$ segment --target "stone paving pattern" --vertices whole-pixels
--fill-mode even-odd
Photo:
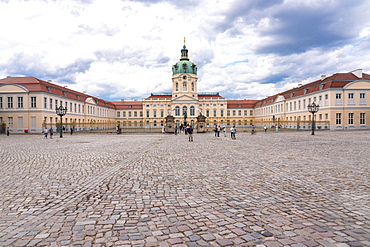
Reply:
[[[0,246],[190,246],[291,246],[295,247],[314,246],[370,246],[370,131],[318,131],[314,137],[308,132],[269,132],[252,135],[238,132],[236,141],[228,137],[214,137],[212,133],[194,134],[194,142],[189,142],[184,134],[177,135],[165,134],[88,134],[66,135],[62,138],[43,139],[42,135],[0,135],[0,159],[1,163],[0,190]]]

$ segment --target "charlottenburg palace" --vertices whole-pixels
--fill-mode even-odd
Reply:
[[[249,128],[253,124],[257,126],[270,126],[278,124],[282,128],[309,129],[312,115],[307,109],[308,105],[314,102],[320,106],[315,118],[317,128],[334,130],[353,129],[370,129],[370,75],[363,73],[361,69],[346,73],[337,73],[330,76],[322,76],[317,80],[265,98],[260,100],[229,100],[217,93],[206,93],[198,92],[197,88],[198,84],[197,65],[189,60],[187,48],[184,43],[180,59],[172,68],[172,92],[161,94],[154,93],[140,101],[124,101],[112,102],[64,87],[33,77],[8,77],[0,80],[0,122],[3,130],[9,128],[10,133],[41,133],[43,128],[59,126],[60,117],[56,113],[56,108],[62,106],[68,108],[67,113],[63,118],[63,125],[67,130],[73,127],[78,131],[87,130],[112,129],[119,125],[123,130],[136,129],[149,129],[158,131],[164,126],[168,125],[168,117],[171,116],[173,125],[181,125],[185,120],[199,131],[199,116],[203,116],[202,130],[212,129],[215,124],[226,126],[236,125],[237,128]]]

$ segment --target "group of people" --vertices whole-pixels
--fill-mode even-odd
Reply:
[[[193,127],[190,125],[186,126],[180,125],[180,127],[176,126],[175,126],[174,130],[174,134],[177,135],[179,133],[180,133],[184,132],[186,136],[187,134],[188,136],[189,142],[192,141],[193,141]]]
[[[44,133],[44,139],[47,139],[48,138],[48,134],[50,134],[50,139],[54,138],[53,137],[53,133],[54,131],[52,127],[50,129],[44,128],[43,135]]]

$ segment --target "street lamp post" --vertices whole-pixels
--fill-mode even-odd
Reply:
[[[319,104],[318,106],[314,101],[313,103],[308,105],[307,107],[309,112],[312,113],[312,135],[314,135],[315,125],[314,115],[317,111],[318,113],[319,108]]]
[[[67,108],[62,106],[58,107],[56,109],[56,114],[60,116],[60,138],[63,138],[62,127],[63,126],[62,123],[62,117],[66,114],[67,110]]]

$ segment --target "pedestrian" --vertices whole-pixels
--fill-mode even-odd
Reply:
[[[188,126],[187,131],[189,139],[189,143],[190,141],[193,142],[193,130],[192,126]]]
[[[231,139],[235,140],[236,138],[236,129],[234,124],[230,129],[231,137]]]
[[[49,130],[50,138],[51,139],[53,139],[53,130],[52,126]]]
[[[220,125],[217,125],[217,137],[220,137],[220,132],[221,128]]]
[[[165,127],[162,128],[162,133],[165,134]]]
[[[215,123],[214,131],[214,135],[216,138],[217,134],[217,125]]]
[[[224,133],[224,137],[228,136],[226,134],[226,127],[223,128]]]
[[[253,136],[256,132],[255,131],[255,126],[253,124],[252,127],[251,133]]]
[[[48,135],[48,130],[45,126],[44,130],[43,134],[44,132],[44,139],[47,139]]]
[[[9,127],[7,127],[6,134],[8,137],[10,134]]]
[[[279,126],[277,125],[274,127],[276,128],[276,132],[280,131],[279,130]]]
[[[267,131],[267,127],[268,126],[264,125],[264,133],[268,132]]]
[[[176,127],[175,125],[174,131],[175,135],[177,135],[178,129],[177,125]]]
[[[72,134],[70,135],[73,135],[74,127],[71,127],[70,133]]]

